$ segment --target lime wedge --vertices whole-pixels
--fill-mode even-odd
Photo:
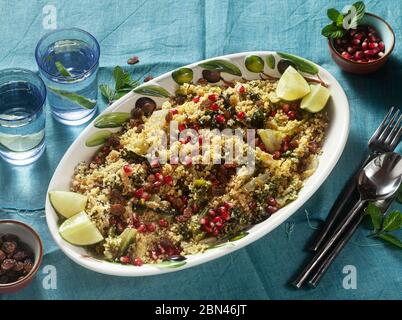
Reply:
[[[42,130],[36,133],[28,135],[12,135],[0,133],[0,144],[9,150],[15,152],[22,152],[30,150],[37,146],[43,140],[46,132]]]
[[[295,70],[292,66],[289,66],[283,74],[279,80],[278,85],[276,91],[277,96],[281,99],[291,101],[299,99],[305,96],[310,92],[310,88],[307,82],[299,72]]]
[[[281,133],[277,131],[270,129],[258,129],[257,132],[265,146],[267,150],[271,153],[280,149],[281,147],[282,142],[284,134]]]
[[[119,254],[120,256],[124,254],[127,250],[130,244],[132,244],[135,240],[137,234],[137,230],[133,228],[127,228],[120,234],[121,242],[119,248]]]
[[[83,211],[65,220],[59,228],[59,232],[63,239],[74,245],[89,245],[94,244],[103,240],[103,237],[95,225],[91,221],[87,214]]]
[[[310,89],[311,89],[310,93],[303,98],[300,105],[300,108],[308,111],[314,113],[321,111],[326,105],[330,96],[330,90],[325,87],[319,84],[317,85],[310,85]]]
[[[74,215],[84,210],[86,206],[87,202],[87,196],[78,193],[63,191],[50,191],[49,194],[49,198],[52,205],[57,212],[66,218],[69,218]]]

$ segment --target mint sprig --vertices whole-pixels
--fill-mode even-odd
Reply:
[[[365,5],[362,1],[358,1],[352,5],[355,11],[355,15],[351,14],[350,8],[347,13],[340,13],[336,8],[331,8],[327,10],[327,16],[332,22],[323,28],[321,32],[324,37],[331,38],[341,38],[345,36],[347,30],[344,27],[344,20],[347,19],[348,25],[354,28],[356,28],[363,18],[365,13]]]
[[[116,100],[120,98],[131,91],[139,85],[138,81],[132,79],[130,74],[122,68],[120,66],[116,66],[113,70],[113,76],[115,83],[114,88],[105,84],[101,84],[99,87],[102,95],[106,100],[109,104]]]
[[[402,213],[397,210],[391,212],[383,216],[380,209],[372,203],[370,203],[365,210],[365,213],[370,216],[373,227],[373,232],[371,236],[382,240],[401,249],[402,249],[402,241],[393,234],[389,233],[395,231],[402,229]]]

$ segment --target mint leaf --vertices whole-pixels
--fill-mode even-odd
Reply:
[[[339,15],[341,15],[339,11],[334,8],[331,8],[327,10],[327,15],[330,20],[336,23],[338,20]]]
[[[344,18],[345,18],[343,14],[340,14],[338,17],[336,23],[335,21],[336,25],[337,26],[343,28],[343,22]]]
[[[328,38],[339,38],[344,36],[345,34],[345,30],[342,28],[334,24],[332,24],[325,26],[322,30],[322,35]]]
[[[56,67],[60,74],[61,75],[65,77],[71,77],[72,75],[64,66],[60,61],[56,61],[55,64]]]
[[[402,214],[398,211],[393,211],[387,215],[384,220],[382,230],[388,232],[390,231],[394,231],[400,229],[402,226]]]
[[[115,95],[116,95],[114,90],[107,85],[103,84],[102,83],[99,87],[102,95],[109,103],[113,101],[115,99]]]
[[[116,66],[113,71],[113,75],[115,80],[115,90],[117,91],[123,88],[126,84],[130,82],[131,80],[130,74],[122,69],[120,66]]]
[[[369,215],[371,219],[372,224],[374,228],[374,230],[380,230],[381,228],[381,223],[382,217],[380,209],[373,204],[374,203],[369,203],[365,210],[365,213]]]
[[[401,249],[402,249],[402,242],[395,236],[391,234],[383,233],[381,233],[377,235],[377,237],[387,242],[388,243],[393,245]]]
[[[364,5],[363,1],[359,1],[353,4],[353,5],[356,11],[356,15],[355,20],[356,21],[358,25],[359,24],[363,18],[365,13],[365,3]]]

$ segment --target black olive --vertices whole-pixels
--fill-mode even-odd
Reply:
[[[278,63],[277,67],[279,72],[282,74],[283,74],[288,67],[291,66],[295,68],[296,68],[295,64],[289,60],[281,59]]]
[[[169,257],[169,260],[172,261],[181,261],[186,260],[186,257],[179,255],[173,255]]]
[[[221,80],[221,76],[219,71],[207,70],[203,70],[202,72],[203,78],[207,80],[210,83],[215,83],[220,81]]]
[[[139,98],[136,102],[135,107],[142,110],[145,116],[150,116],[156,107],[156,105],[155,101],[150,98],[146,97],[141,97],[143,98]]]

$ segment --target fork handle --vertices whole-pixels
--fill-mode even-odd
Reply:
[[[311,251],[316,252],[320,247],[327,237],[329,237],[334,225],[341,217],[341,213],[345,211],[346,205],[352,200],[356,199],[358,195],[356,184],[357,178],[360,172],[364,166],[379,154],[372,151],[362,163],[359,168],[354,175],[350,178],[340,194],[334,203],[323,225],[314,239],[312,243],[309,248]]]
[[[359,199],[352,209],[348,212],[329,239],[326,242],[318,251],[302,271],[292,284],[298,288],[300,288],[304,283],[310,275],[321,263],[324,259],[328,252],[334,248],[335,244],[341,237],[344,233],[346,229],[350,227],[352,222],[359,212],[367,202],[366,200]]]

